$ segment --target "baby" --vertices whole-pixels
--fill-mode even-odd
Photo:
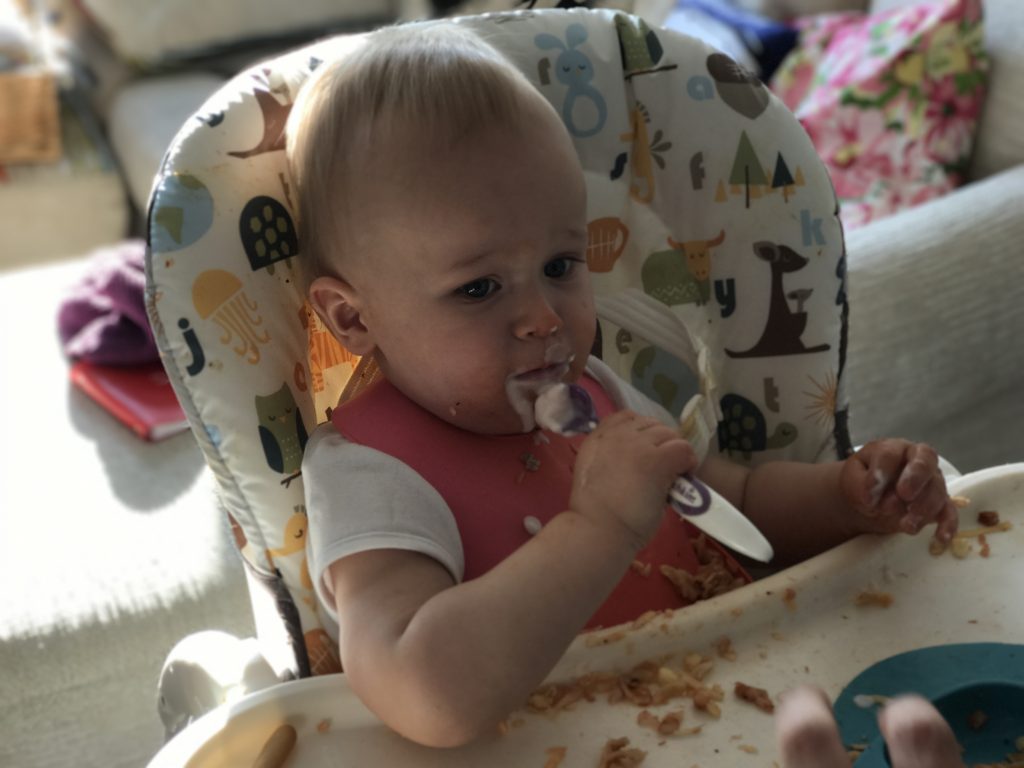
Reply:
[[[340,62],[323,65],[299,95],[288,125],[288,158],[299,203],[303,252],[311,272],[308,299],[340,344],[377,365],[382,379],[338,408],[310,437],[303,464],[309,519],[310,570],[323,610],[336,621],[340,655],[351,687],[386,724],[412,740],[437,747],[461,744],[491,730],[541,682],[582,628],[628,620],[649,609],[685,605],[658,568],[693,571],[699,566],[686,524],[666,509],[666,494],[677,475],[692,471],[745,513],[771,541],[779,563],[806,558],[863,532],[915,532],[935,521],[939,538],[950,539],[957,524],[933,450],[901,440],[874,441],[846,461],[819,465],[774,462],[751,471],[714,456],[700,464],[670,415],[589,355],[596,331],[595,305],[585,260],[587,216],[585,183],[575,149],[557,113],[516,68],[473,32],[448,23],[378,30]],[[566,437],[534,429],[532,398],[553,382],[579,382],[595,402],[600,423],[588,436]],[[720,552],[731,578],[744,579],[741,567]]]

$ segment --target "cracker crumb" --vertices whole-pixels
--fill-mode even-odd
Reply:
[[[975,710],[968,715],[967,720],[967,726],[974,731],[979,731],[984,727],[988,719],[988,714],[981,710]]]
[[[997,511],[989,510],[979,511],[977,515],[977,522],[982,526],[989,527],[998,525],[1000,521],[999,513]]]
[[[718,657],[729,661],[734,661],[738,658],[730,638],[726,636],[720,636],[715,642],[715,649]]]
[[[738,744],[738,749],[746,753],[751,754],[758,754],[759,752],[758,748],[752,745],[748,744]]]
[[[986,558],[990,557],[990,547],[987,538],[985,534],[979,534],[978,539],[980,547],[979,553],[981,557]]]
[[[782,597],[783,601],[786,605],[787,609],[794,611],[796,610],[796,591],[791,588],[787,588],[784,592]]]
[[[876,705],[883,706],[889,701],[891,697],[880,694],[862,694],[856,694],[853,698],[853,703],[857,706],[863,709],[868,709]]]
[[[736,682],[734,686],[734,692],[738,699],[754,704],[759,709],[767,713],[773,713],[775,708],[774,704],[770,696],[765,689],[751,686],[741,682]]]
[[[667,610],[660,611],[654,610],[648,610],[636,618],[630,625],[630,629],[637,630],[642,628],[659,617],[668,615],[671,611]]]
[[[721,710],[717,702],[722,700],[724,696],[719,686],[716,685],[709,688],[703,688],[694,693],[693,698],[694,706],[699,710],[703,711],[717,719],[721,717]]]
[[[625,638],[627,634],[625,630],[618,630],[602,634],[597,631],[588,633],[584,642],[587,647],[593,647],[609,645]]]
[[[967,506],[971,503],[969,498],[961,495],[955,495],[950,497],[950,501],[955,507],[959,508],[963,508]]]
[[[862,591],[856,595],[854,602],[855,606],[862,607],[873,606],[887,608],[891,606],[894,600],[893,596],[889,593],[877,590],[869,590]]]
[[[321,734],[327,733],[330,729],[331,725],[331,718],[324,718],[317,723],[316,727],[316,731]]]
[[[847,754],[850,760],[851,764],[855,763],[861,756],[863,752],[867,749],[868,745],[867,743],[854,743],[852,744],[846,745]]]
[[[699,564],[696,573],[692,574],[687,571],[664,564],[659,567],[660,574],[667,578],[683,602],[689,604],[720,595],[742,586],[746,583],[741,571],[731,561],[727,561],[723,555],[711,545],[704,534],[701,534],[691,542]]]
[[[988,534],[1008,531],[1012,529],[1013,525],[1010,521],[1002,521],[994,525],[960,530],[954,536],[954,540],[961,539],[975,538],[982,534]]]
[[[952,555],[958,559],[965,559],[968,555],[972,548],[968,539],[955,537],[951,544]]]
[[[675,710],[665,714],[660,718],[648,710],[644,709],[637,715],[637,725],[650,729],[663,736],[667,736],[675,734],[680,731],[684,715],[683,710]]]
[[[646,751],[637,748],[629,747],[630,742],[627,736],[608,740],[603,748],[597,768],[635,768],[643,762],[646,756]]]
[[[563,746],[557,746],[555,747],[551,747],[546,750],[547,758],[543,768],[559,768],[565,757],[567,752],[567,748]]]

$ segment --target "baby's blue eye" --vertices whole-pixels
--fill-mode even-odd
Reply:
[[[573,267],[574,260],[568,257],[558,257],[546,263],[544,267],[544,273],[546,277],[557,279],[562,278],[569,274]]]
[[[486,298],[499,288],[498,284],[492,279],[488,278],[481,278],[465,284],[456,289],[456,293],[465,298],[473,300],[481,300]]]

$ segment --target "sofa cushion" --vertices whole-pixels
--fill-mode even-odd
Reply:
[[[154,178],[159,169],[166,149],[182,125],[226,79],[217,75],[201,72],[187,73],[137,79],[119,90],[113,100],[107,117],[110,140],[126,180],[132,201],[139,211],[146,211]]]
[[[299,41],[354,25],[364,26],[395,18],[389,5],[373,0],[306,0],[302,2],[282,3],[257,0],[219,0],[215,4],[205,0],[164,0],[160,3],[140,2],[136,0],[75,0],[105,34],[111,47],[124,59],[143,65],[149,65],[202,56],[270,40]]]
[[[985,46],[991,61],[989,88],[976,142],[977,148],[971,169],[971,178],[981,178],[1024,163],[1024,132],[1020,129],[1024,121],[1024,49],[1021,45],[1021,39],[1024,34],[1024,3],[1019,0],[985,0]]]
[[[977,124],[984,98],[987,62],[982,43],[981,0],[936,0],[866,15],[854,13],[826,14],[803,18],[800,46],[781,66],[773,82],[773,89],[798,116],[828,167],[843,207],[843,223],[851,228],[945,194],[966,179]]]

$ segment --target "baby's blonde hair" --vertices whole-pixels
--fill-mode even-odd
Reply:
[[[425,22],[383,28],[367,35],[361,45],[320,67],[300,90],[287,123],[287,160],[298,205],[300,244],[308,282],[318,275],[331,274],[339,243],[344,242],[345,227],[353,225],[346,213],[345,196],[360,180],[351,177],[366,166],[358,162],[373,148],[411,135],[426,148],[441,141],[448,146],[486,127],[513,126],[520,120],[527,94],[536,94],[531,84],[507,59],[470,29],[448,22]]]

